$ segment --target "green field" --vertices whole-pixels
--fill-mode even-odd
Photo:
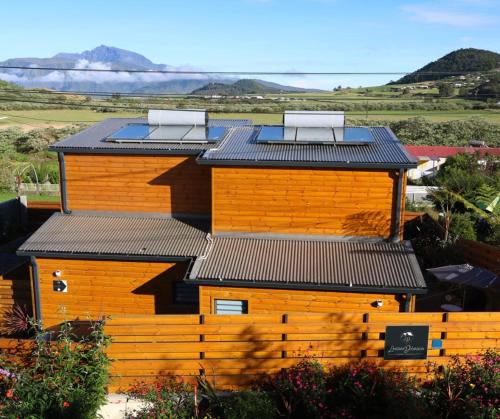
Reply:
[[[36,195],[38,194],[35,194],[31,195],[27,195],[28,202],[31,201],[43,201],[58,202],[60,199],[59,195],[52,195],[44,194]],[[17,194],[14,192],[10,192],[0,191],[0,202],[6,201],[17,197]]]
[[[17,126],[25,130],[50,126],[61,127],[78,123],[91,124],[109,118],[136,117],[145,115],[138,112],[118,112],[106,113],[85,109],[52,109],[48,110],[30,110],[0,111],[0,118],[7,117],[0,120],[0,129]],[[420,116],[434,122],[439,122],[451,120],[461,120],[476,117],[480,117],[487,121],[500,124],[500,109],[498,110],[478,110],[435,111],[413,110],[404,111],[398,110],[356,111],[347,111],[346,115],[348,119],[361,119],[376,120],[400,120]],[[254,123],[279,123],[282,117],[280,113],[271,114],[257,113],[213,113],[209,116],[216,118],[247,118],[252,119]]]

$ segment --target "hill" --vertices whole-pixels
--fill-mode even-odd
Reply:
[[[156,64],[141,54],[123,49],[102,45],[93,49],[79,53],[59,53],[49,58],[13,58],[0,62],[1,66],[12,66],[33,67],[29,69],[0,69],[0,78],[24,87],[35,88],[46,88],[63,91],[90,92],[106,91],[115,92],[154,93],[164,93],[185,94],[206,86],[211,83],[219,84],[223,87],[237,79],[233,78],[199,75],[191,75],[147,73],[70,72],[40,70],[36,67],[45,67],[69,69],[116,69],[139,70],[177,70],[181,68],[165,64]],[[300,92],[309,90],[288,86],[282,86],[278,84],[261,80],[242,81],[242,85],[236,85],[236,91],[254,92],[258,93],[283,91],[290,92]]]
[[[425,81],[438,80],[451,76],[444,74],[423,74],[427,72],[486,72],[500,67],[500,54],[492,51],[470,48],[466,49],[460,49],[452,52],[428,64],[414,72],[403,77],[397,81],[388,84],[410,84]]]
[[[281,84],[255,79],[242,79],[232,83],[211,82],[200,88],[194,90],[190,93],[198,95],[226,95],[230,96],[253,95],[289,92],[302,92],[321,91],[317,90],[305,89],[292,86],[280,85]]]

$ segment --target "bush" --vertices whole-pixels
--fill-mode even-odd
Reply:
[[[450,233],[453,241],[460,239],[476,240],[476,235],[475,222],[469,213],[454,213],[451,219],[450,228]]]
[[[468,357],[463,361],[457,357],[453,357],[451,363],[441,371],[438,367],[434,368],[435,379],[425,384],[423,395],[429,407],[429,416],[454,419],[469,418],[497,419],[500,415],[500,354],[493,351],[488,351],[481,357]]]
[[[263,392],[253,391],[246,391],[248,392],[234,393],[222,399],[222,414],[225,419],[273,419],[277,417],[277,411],[273,402],[267,394]]]
[[[73,335],[71,323],[65,323],[52,341],[47,341],[47,335],[38,332],[33,343],[34,349],[26,354],[20,355],[21,363],[15,363],[8,359],[0,360],[3,370],[0,370],[0,417],[17,418],[95,418],[99,407],[105,402],[108,377],[107,369],[109,362],[104,350],[109,342],[103,331],[103,322],[93,323],[88,337],[80,339]]]
[[[130,396],[145,402],[145,406],[135,411],[127,413],[127,418],[133,419],[160,418],[158,419],[169,418],[184,418],[188,419],[193,417],[194,407],[194,399],[192,393],[192,387],[188,384],[177,380],[173,377],[167,376],[152,384],[142,383],[138,383],[132,387],[128,393]]]
[[[322,418],[326,412],[325,397],[326,399],[325,380],[325,375],[322,365],[316,362],[306,361],[302,361],[296,366],[282,371],[268,381],[264,383],[263,389],[267,392],[276,405],[280,414],[290,418]]]
[[[408,377],[405,373],[394,371],[385,371],[371,364],[363,362],[330,369],[326,379],[327,395],[326,403],[329,412],[333,412],[335,417],[374,418],[426,418],[425,409],[419,409],[419,404],[416,395],[417,390],[416,381]]]

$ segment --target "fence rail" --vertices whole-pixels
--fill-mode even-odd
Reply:
[[[285,315],[254,315],[236,316],[194,315],[134,317],[116,317],[108,321],[105,332],[112,337],[113,342],[109,349],[109,355],[114,361],[111,367],[113,380],[111,389],[126,388],[135,381],[153,381],[158,375],[173,375],[191,379],[203,371],[218,388],[237,387],[247,385],[262,374],[271,374],[295,364],[305,357],[313,358],[325,364],[336,365],[362,359],[370,360],[385,368],[398,368],[419,376],[426,376],[429,362],[439,364],[448,363],[450,356],[480,353],[487,349],[498,349],[500,345],[500,313],[367,313],[295,314]],[[428,360],[396,361],[384,361],[383,356],[386,325],[429,325]],[[432,349],[432,339],[441,339],[442,349]]]
[[[500,248],[496,246],[472,240],[460,239],[457,243],[457,245],[461,250],[466,260],[471,264],[481,266],[494,272],[498,275],[500,275]]]

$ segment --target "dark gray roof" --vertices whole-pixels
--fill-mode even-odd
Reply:
[[[236,236],[218,236],[214,238],[213,246],[206,259],[197,259],[188,280],[198,283],[212,283],[229,286],[233,285],[263,287],[279,286],[285,288],[341,289],[347,291],[357,291],[369,288],[384,291],[408,289],[424,291],[426,286],[411,245],[407,242],[401,243],[391,243],[379,241],[362,241],[280,238],[240,237]]]
[[[226,137],[217,148],[208,150],[199,157],[198,161],[203,164],[230,165],[252,165],[261,166],[266,165],[289,166],[353,167],[408,168],[416,167],[416,160],[410,156],[402,145],[389,128],[385,127],[370,127],[375,142],[368,145],[332,145],[310,144],[273,144],[257,143],[255,138],[256,130],[252,127],[240,127],[232,130],[232,134]]]
[[[79,214],[64,215],[56,213],[35,232],[18,250],[19,255],[37,255],[41,256],[51,254],[72,255],[111,255],[153,257],[192,257],[202,255],[207,245],[207,227],[203,221],[184,221],[167,217],[103,215]]]
[[[147,120],[143,118],[111,118],[98,123],[84,130],[50,146],[49,150],[54,151],[85,153],[117,153],[121,154],[130,153],[165,154],[192,154],[196,155],[210,147],[214,147],[214,144],[195,144],[155,143],[125,143],[109,142],[104,139],[119,129],[131,123],[147,123]],[[245,119],[240,120],[230,119],[211,119],[208,124],[228,127],[249,125],[252,121]]]

